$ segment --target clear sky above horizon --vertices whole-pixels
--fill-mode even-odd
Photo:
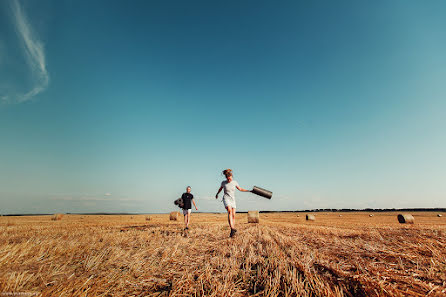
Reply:
[[[361,208],[446,207],[446,1],[88,1],[50,1],[0,0],[0,213],[71,212],[168,212],[176,209],[173,203],[190,184],[200,211],[224,211],[222,202],[213,198],[223,178],[220,171],[231,167],[240,186],[250,189],[255,185],[274,191],[273,199],[269,200],[247,193],[236,193],[238,210],[289,210],[319,208]]]

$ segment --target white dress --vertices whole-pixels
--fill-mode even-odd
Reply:
[[[236,208],[235,193],[236,187],[239,186],[237,182],[238,181],[232,180],[230,183],[226,180],[221,183],[221,187],[223,187],[224,191],[223,201],[225,208],[229,206],[232,208]]]

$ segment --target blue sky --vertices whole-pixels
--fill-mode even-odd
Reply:
[[[173,201],[191,184],[200,211],[224,211],[221,201],[213,198],[222,179],[221,170],[231,167],[241,187],[261,186],[274,192],[272,201],[247,193],[237,193],[238,210],[288,210],[318,208],[354,208],[445,207],[446,195],[446,83],[446,25],[444,1],[156,1],[2,1],[0,7],[0,213],[120,211],[127,212],[166,212],[174,210]]]

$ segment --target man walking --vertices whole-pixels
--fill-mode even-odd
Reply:
[[[190,221],[191,210],[192,202],[196,210],[198,210],[197,206],[196,206],[193,195],[191,193],[191,188],[192,187],[188,186],[185,193],[182,194],[183,206],[183,210],[185,226],[185,230],[186,230],[190,229],[188,228]]]

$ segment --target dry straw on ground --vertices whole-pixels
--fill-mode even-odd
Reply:
[[[145,219],[146,221],[150,221],[151,219],[151,217],[150,216],[146,216]]]
[[[413,224],[414,222],[414,217],[410,214],[398,214],[397,218],[399,223]]]
[[[95,215],[86,216],[81,220],[79,215],[67,215],[55,225],[47,216],[12,217],[0,217],[0,292],[37,292],[36,296],[48,297],[53,296],[201,296],[218,297],[273,296],[334,297],[361,296],[446,296],[446,221],[436,217],[436,213],[416,213],[417,224],[407,226],[398,224],[395,212],[377,213],[372,221],[363,213],[343,213],[343,219],[338,218],[339,213],[318,213],[317,221],[307,223],[293,213],[270,213],[262,216],[262,224],[247,224],[245,213],[236,213],[237,236],[230,238],[226,214],[193,214],[188,237],[182,237],[184,225],[181,221],[169,221],[169,214],[151,215],[152,221],[144,222],[145,215],[135,215],[133,221],[130,216],[110,215],[103,219]],[[8,219],[15,225],[6,227]]]
[[[315,221],[315,216],[311,214],[307,214],[306,216],[306,220],[309,221]]]
[[[248,223],[259,223],[259,211],[248,211],[247,217],[248,219]]]
[[[171,212],[170,215],[170,220],[173,221],[177,221],[179,217],[179,212],[174,211],[176,212]]]
[[[56,221],[61,220],[63,216],[63,214],[57,213],[59,214],[54,214],[51,218],[51,220]]]

